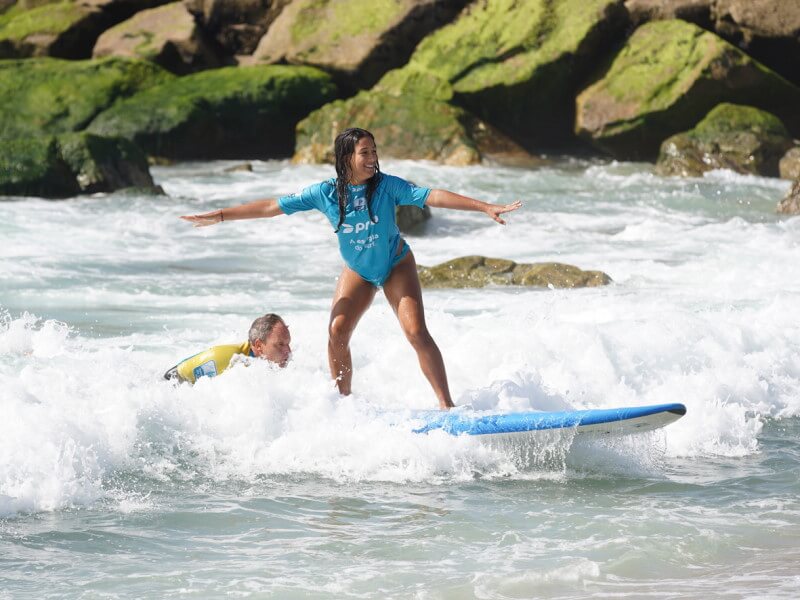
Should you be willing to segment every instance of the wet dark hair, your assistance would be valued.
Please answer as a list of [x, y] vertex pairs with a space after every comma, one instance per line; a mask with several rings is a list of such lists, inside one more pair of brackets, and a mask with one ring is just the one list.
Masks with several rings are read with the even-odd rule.
[[[336, 186], [339, 209], [339, 221], [335, 231], [338, 232], [344, 222], [348, 192], [348, 184], [352, 177], [350, 163], [357, 144], [362, 138], [369, 137], [374, 142], [374, 135], [366, 130], [358, 128], [348, 128], [340, 133], [336, 138], [334, 143], [335, 167], [337, 175]], [[367, 209], [370, 221], [373, 221], [371, 202], [374, 192], [381, 177], [379, 165], [376, 159], [375, 174], [367, 181], [366, 196]]]

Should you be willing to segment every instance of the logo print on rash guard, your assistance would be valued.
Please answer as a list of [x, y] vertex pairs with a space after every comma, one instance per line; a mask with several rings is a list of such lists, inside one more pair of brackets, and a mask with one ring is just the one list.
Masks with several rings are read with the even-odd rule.
[[341, 228], [341, 233], [346, 234], [360, 233], [360, 232], [364, 231], [370, 227], [375, 225], [378, 221], [377, 215], [374, 218], [374, 222], [368, 220], [356, 223], [355, 225], [344, 223]]

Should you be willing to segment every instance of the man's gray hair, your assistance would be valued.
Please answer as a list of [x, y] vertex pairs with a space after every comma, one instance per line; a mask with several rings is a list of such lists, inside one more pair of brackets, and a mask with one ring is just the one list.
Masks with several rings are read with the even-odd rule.
[[275, 325], [279, 323], [283, 324], [285, 327], [285, 323], [281, 317], [276, 314], [269, 313], [254, 320], [249, 330], [248, 339], [251, 345], [258, 340], [265, 341], [272, 331]]

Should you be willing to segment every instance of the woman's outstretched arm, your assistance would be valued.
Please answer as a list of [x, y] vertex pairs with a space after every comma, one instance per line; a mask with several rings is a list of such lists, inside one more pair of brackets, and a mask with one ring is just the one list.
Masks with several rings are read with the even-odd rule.
[[518, 200], [510, 204], [500, 205], [492, 204], [484, 202], [441, 189], [433, 189], [430, 193], [425, 203], [431, 207], [483, 212], [500, 224], [505, 224], [505, 222], [499, 215], [516, 210], [523, 204]]
[[193, 223], [195, 227], [207, 226], [226, 221], [260, 218], [269, 218], [284, 214], [277, 201], [273, 199], [265, 199], [196, 215], [181, 216], [180, 218]]

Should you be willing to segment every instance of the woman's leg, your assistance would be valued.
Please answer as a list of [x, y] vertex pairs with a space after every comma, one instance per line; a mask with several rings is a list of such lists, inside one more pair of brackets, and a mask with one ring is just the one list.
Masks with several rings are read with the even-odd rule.
[[376, 293], [376, 288], [348, 267], [344, 267], [339, 279], [333, 300], [329, 326], [328, 356], [331, 375], [335, 380], [339, 392], [343, 395], [351, 394], [352, 372], [352, 361], [349, 346], [349, 341], [358, 322], [371, 303]]
[[383, 286], [385, 295], [397, 316], [404, 333], [416, 351], [422, 371], [430, 383], [439, 401], [440, 408], [445, 409], [455, 406], [451, 400], [444, 363], [440, 351], [428, 331], [425, 322], [421, 290], [414, 255], [410, 253], [396, 265]]

